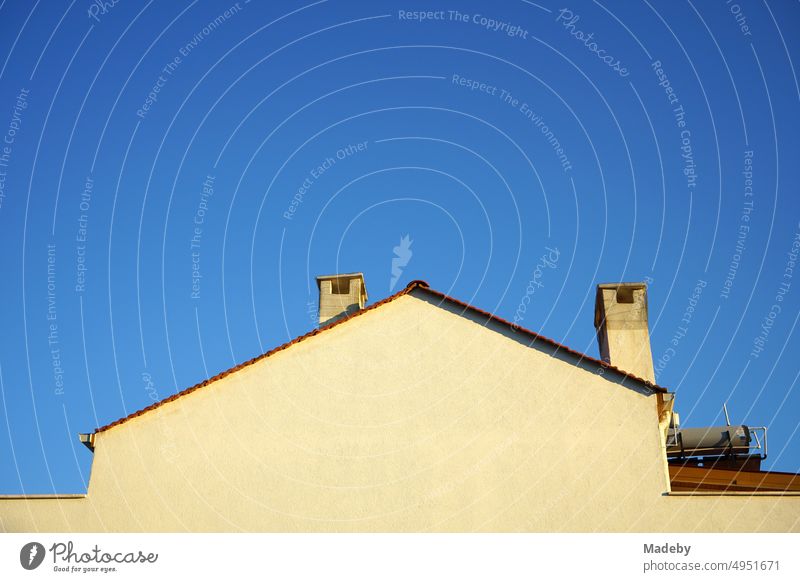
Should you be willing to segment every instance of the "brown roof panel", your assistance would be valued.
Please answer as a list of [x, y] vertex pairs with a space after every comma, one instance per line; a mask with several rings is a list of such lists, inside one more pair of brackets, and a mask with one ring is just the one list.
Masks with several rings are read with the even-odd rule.
[[764, 471], [751, 471], [670, 465], [669, 470], [672, 491], [677, 492], [800, 492], [800, 474]]

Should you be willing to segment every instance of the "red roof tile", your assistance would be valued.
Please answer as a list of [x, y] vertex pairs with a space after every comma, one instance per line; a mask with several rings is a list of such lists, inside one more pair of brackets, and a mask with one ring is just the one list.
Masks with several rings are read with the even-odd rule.
[[610, 364], [571, 349], [551, 339], [516, 325], [495, 315], [434, 290], [424, 280], [413, 280], [403, 290], [346, 317], [302, 335], [267, 352], [222, 372], [200, 383], [185, 389], [173, 395], [97, 429], [95, 433], [102, 432], [130, 420], [206, 386], [304, 340], [317, 335], [407, 294], [416, 289], [420, 289], [434, 296], [463, 308], [464, 310], [479, 314], [511, 328], [533, 340], [540, 341], [550, 345], [558, 351], [564, 352], [576, 357], [580, 361], [584, 360], [620, 374], [637, 382], [656, 392], [667, 392], [666, 388], [657, 385], [615, 367]]

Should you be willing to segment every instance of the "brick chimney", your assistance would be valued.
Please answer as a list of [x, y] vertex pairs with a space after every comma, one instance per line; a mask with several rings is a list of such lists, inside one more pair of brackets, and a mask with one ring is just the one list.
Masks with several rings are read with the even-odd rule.
[[647, 288], [645, 283], [613, 283], [598, 285], [597, 289], [595, 309], [595, 322], [601, 358], [605, 361], [618, 368], [655, 384], [655, 378], [648, 324]]
[[363, 273], [348, 273], [346, 274], [327, 275], [317, 277], [317, 282], [319, 289], [319, 325], [323, 326], [349, 315], [363, 308], [368, 300]]

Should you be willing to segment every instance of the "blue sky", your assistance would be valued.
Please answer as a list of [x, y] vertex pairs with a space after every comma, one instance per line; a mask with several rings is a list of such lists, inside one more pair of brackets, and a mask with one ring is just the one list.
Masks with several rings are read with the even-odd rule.
[[[733, 422], [770, 426], [770, 469], [800, 472], [800, 403], [797, 324], [800, 317], [800, 272], [794, 273], [800, 230], [798, 117], [800, 93], [793, 63], [800, 61], [798, 3], [670, 2], [368, 2], [106, 2], [4, 2], [0, 6], [0, 262], [0, 379], [0, 492], [84, 492], [92, 458], [75, 438], [312, 329], [318, 273], [364, 271], [371, 302], [381, 299], [414, 279], [511, 320], [527, 294], [530, 301], [519, 323], [596, 357], [592, 318], [596, 283], [648, 280], [652, 342], [659, 382], [677, 393], [683, 425], [722, 425], [721, 405], [727, 401]], [[392, 286], [394, 250], [407, 235], [411, 242], [402, 273]]]

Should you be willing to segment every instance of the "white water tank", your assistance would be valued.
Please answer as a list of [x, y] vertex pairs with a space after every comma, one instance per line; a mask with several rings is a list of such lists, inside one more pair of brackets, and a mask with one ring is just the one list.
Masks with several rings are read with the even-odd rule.
[[691, 428], [670, 429], [667, 444], [667, 456], [678, 456], [682, 457], [723, 455], [734, 454], [745, 454], [749, 452], [751, 446], [752, 438], [750, 429], [744, 425]]

